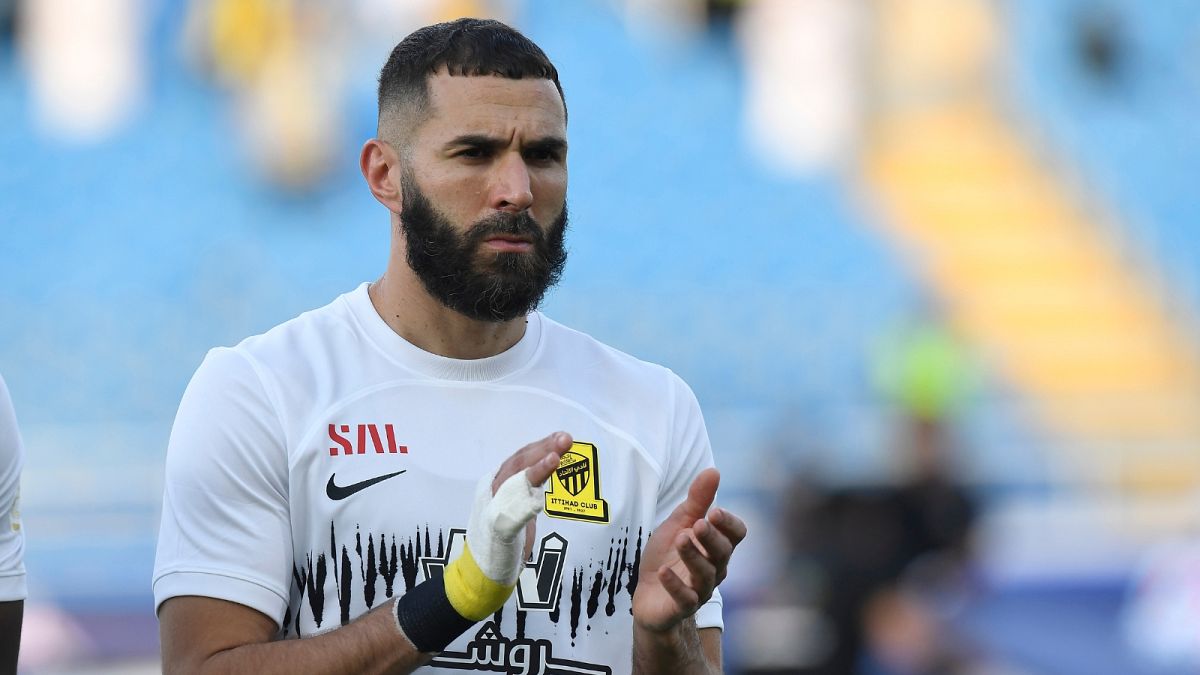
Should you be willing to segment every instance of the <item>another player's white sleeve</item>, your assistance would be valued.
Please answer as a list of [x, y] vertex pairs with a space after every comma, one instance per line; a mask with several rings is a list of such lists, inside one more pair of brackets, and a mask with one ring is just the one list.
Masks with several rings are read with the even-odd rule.
[[24, 457], [23, 446], [10, 396], [4, 380], [0, 377], [0, 601], [24, 600], [27, 596], [26, 573], [24, 565], [24, 535], [19, 513], [19, 486]]
[[254, 608], [281, 624], [287, 608], [292, 561], [292, 546], [288, 500], [287, 453], [281, 423], [257, 370], [247, 357], [232, 349], [214, 349], [208, 354], [185, 391], [172, 431], [167, 454], [163, 508], [153, 581], [156, 611], [166, 599], [186, 594], [227, 600]]
[[[691, 483], [701, 471], [714, 465], [710, 442], [697, 399], [689, 387], [677, 376], [672, 373], [672, 443], [668, 453], [657, 501], [656, 523], [662, 523], [686, 497]], [[722, 611], [722, 599], [718, 590], [714, 589], [712, 598], [698, 610], [695, 616], [698, 628], [723, 628]]]

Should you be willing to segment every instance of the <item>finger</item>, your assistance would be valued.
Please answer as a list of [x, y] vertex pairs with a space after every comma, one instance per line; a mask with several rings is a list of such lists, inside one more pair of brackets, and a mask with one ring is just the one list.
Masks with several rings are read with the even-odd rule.
[[667, 522], [678, 528], [689, 527], [692, 522], [703, 518], [715, 499], [715, 495], [719, 484], [719, 472], [714, 468], [708, 468], [698, 474], [689, 488], [688, 496], [672, 513]]
[[709, 557], [709, 553], [705, 545], [700, 541], [696, 529], [697, 525], [703, 528], [711, 529], [711, 527], [705, 520], [698, 520], [688, 529], [683, 531], [687, 532], [691, 541], [698, 549], [701, 554], [706, 557]]
[[557, 432], [538, 443], [533, 455], [533, 462], [526, 470], [526, 476], [531, 485], [540, 485], [544, 483], [558, 466], [560, 458], [572, 446], [572, 439], [570, 435], [564, 432]]
[[[562, 444], [561, 435], [566, 437], [565, 447], [569, 448], [571, 443], [570, 436], [562, 432], [556, 432], [544, 438], [529, 444], [523, 447], [508, 458], [500, 467], [492, 481], [492, 488], [493, 494], [505, 480], [521, 471], [525, 471], [537, 466], [540, 461], [544, 460], [548, 452], [557, 452], [561, 455], [562, 450], [558, 450]], [[544, 481], [549, 474], [535, 481], [534, 476], [527, 475], [531, 484], [536, 485]]]
[[689, 574], [691, 587], [696, 594], [700, 603], [706, 602], [716, 584], [717, 569], [713, 562], [703, 555], [697, 548], [691, 538], [682, 533], [676, 540], [676, 549]]
[[734, 547], [741, 543], [748, 534], [748, 529], [746, 524], [741, 518], [722, 508], [714, 508], [709, 514], [708, 520], [728, 538]]
[[699, 521], [692, 529], [708, 561], [713, 565], [715, 572], [714, 587], [722, 583], [727, 575], [728, 564], [735, 545], [724, 533], [707, 521]]
[[662, 586], [686, 615], [692, 614], [700, 607], [699, 595], [690, 587], [668, 566], [664, 566], [658, 570], [657, 577]]
[[726, 535], [707, 520], [702, 520], [693, 525], [692, 530], [696, 534], [696, 539], [706, 557], [715, 564], [727, 562], [732, 553], [734, 545]]

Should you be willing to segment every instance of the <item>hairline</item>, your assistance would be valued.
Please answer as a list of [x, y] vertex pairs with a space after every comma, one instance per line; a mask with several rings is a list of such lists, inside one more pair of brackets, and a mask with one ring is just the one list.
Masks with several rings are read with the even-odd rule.
[[[564, 127], [567, 120], [567, 111], [564, 93], [559, 83], [548, 77], [531, 77], [511, 78], [501, 74], [489, 73], [480, 74], [456, 73], [445, 64], [441, 64], [435, 69], [425, 74], [419, 92], [406, 100], [379, 109], [376, 134], [380, 139], [391, 143], [405, 155], [411, 137], [428, 121], [433, 117], [434, 109], [430, 87], [430, 82], [432, 78], [442, 75], [453, 77], [492, 77], [515, 81], [524, 80], [539, 80], [551, 83], [558, 94], [563, 114]], [[385, 133], [385, 127], [391, 127], [391, 132]], [[394, 138], [401, 135], [405, 138]]]

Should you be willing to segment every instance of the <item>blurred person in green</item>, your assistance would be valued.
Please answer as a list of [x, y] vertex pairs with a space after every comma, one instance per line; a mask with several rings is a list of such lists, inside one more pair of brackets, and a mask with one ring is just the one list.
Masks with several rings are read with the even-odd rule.
[[943, 421], [956, 415], [975, 386], [976, 378], [972, 359], [961, 341], [936, 320], [925, 318], [914, 318], [903, 322], [880, 342], [876, 352], [874, 378], [877, 388], [900, 411], [912, 420]]
[[876, 356], [876, 385], [899, 415], [898, 444], [902, 471], [894, 499], [896, 534], [901, 538], [895, 551], [896, 577], [873, 590], [860, 609], [859, 623], [865, 639], [860, 669], [877, 675], [961, 673], [969, 668], [967, 650], [954, 635], [938, 605], [945, 595], [959, 592], [971, 554], [971, 531], [979, 508], [957, 476], [954, 424], [977, 384], [974, 360], [963, 342], [936, 317], [925, 313], [905, 322], [884, 340]]
[[943, 597], [957, 593], [970, 556], [971, 529], [977, 512], [974, 501], [953, 470], [952, 424], [974, 386], [973, 364], [968, 352], [953, 335], [932, 320], [907, 321], [883, 339], [874, 355], [874, 383], [899, 418], [890, 450], [900, 469], [894, 481], [881, 477], [863, 485], [821, 486], [804, 477], [787, 494], [785, 533], [794, 578], [784, 582], [797, 589], [800, 603], [820, 615], [824, 647], [814, 651], [811, 662], [785, 670], [765, 669], [755, 673], [802, 673], [806, 675], [935, 675], [964, 672], [970, 659], [962, 645], [956, 643], [937, 606]]

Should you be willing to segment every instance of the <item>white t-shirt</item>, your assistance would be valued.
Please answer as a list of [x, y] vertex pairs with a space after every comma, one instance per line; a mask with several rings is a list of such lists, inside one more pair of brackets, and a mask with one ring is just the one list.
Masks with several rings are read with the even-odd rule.
[[24, 452], [10, 395], [4, 380], [0, 376], [0, 601], [24, 600], [27, 596], [26, 575], [24, 564], [24, 535], [20, 518], [19, 501], [19, 484], [24, 458]]
[[[364, 285], [330, 303], [230, 348], [212, 349], [186, 389], [172, 432], [167, 459], [163, 515], [154, 576], [155, 606], [176, 595], [201, 595], [239, 602], [276, 620], [284, 637], [307, 636], [334, 629], [440, 571], [462, 543], [476, 482], [522, 446], [562, 429], [577, 441], [547, 485], [547, 512], [537, 516], [538, 542], [515, 592], [503, 609], [459, 638], [430, 666], [434, 672], [469, 669], [493, 657], [530, 672], [626, 672], [632, 648], [631, 600], [642, 550], [650, 533], [684, 498], [695, 474], [713, 463], [707, 434], [694, 394], [672, 371], [634, 359], [533, 312], [522, 340], [502, 354], [480, 360], [455, 360], [428, 353], [403, 340], [378, 317]], [[716, 594], [696, 615], [700, 627], [721, 627], [720, 597]]]

